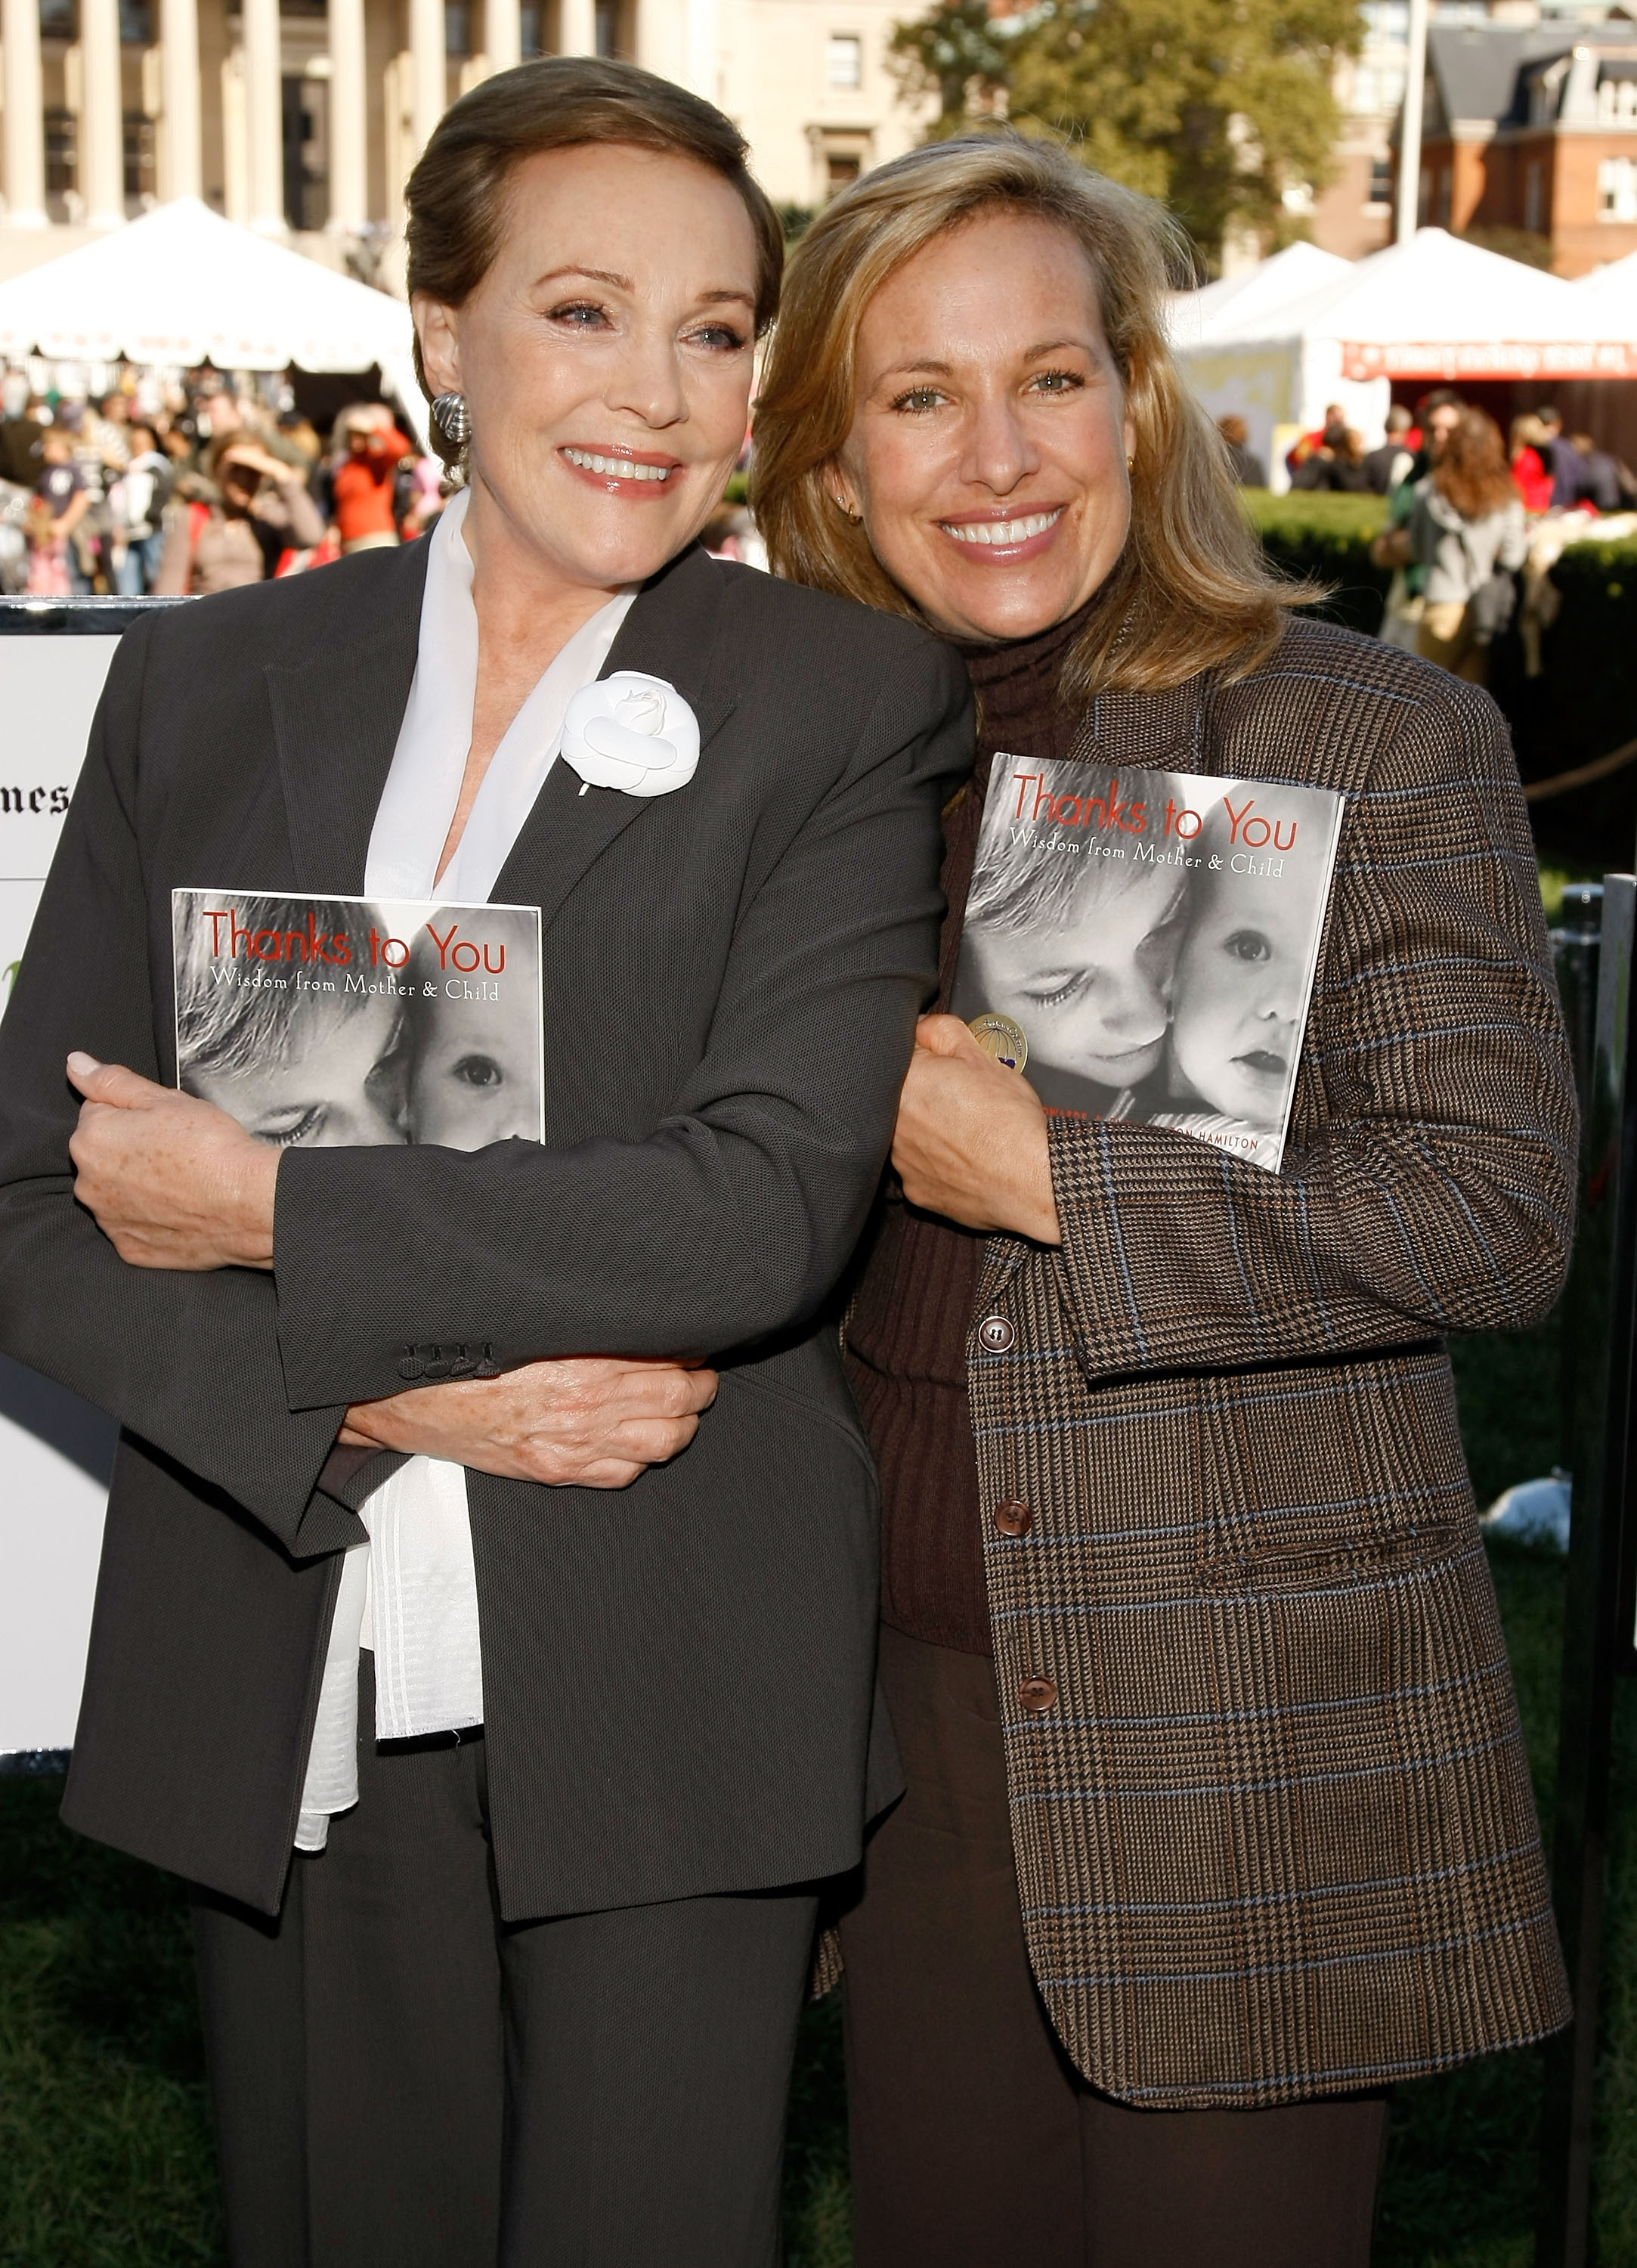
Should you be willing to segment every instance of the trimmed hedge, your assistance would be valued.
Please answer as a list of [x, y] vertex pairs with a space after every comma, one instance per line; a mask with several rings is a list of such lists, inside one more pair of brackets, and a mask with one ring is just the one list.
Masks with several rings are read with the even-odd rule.
[[1270, 560], [1296, 580], [1313, 580], [1329, 587], [1332, 595], [1322, 604], [1305, 610], [1373, 636], [1378, 631], [1391, 574], [1370, 563], [1369, 543], [1387, 521], [1385, 501], [1372, 495], [1298, 491], [1278, 497], [1266, 490], [1245, 490], [1243, 500]]
[[[1510, 720], [1524, 780], [1542, 779], [1611, 753], [1637, 736], [1637, 540], [1579, 544], [1565, 551], [1550, 571], [1562, 600], [1557, 622], [1543, 640], [1543, 675], [1532, 681], [1524, 677], [1521, 646], [1514, 634], [1498, 647], [1490, 687]], [[1602, 781], [1531, 806], [1538, 841], [1609, 871], [1632, 871], [1637, 845], [1637, 762]]]
[[[1574, 545], [1551, 570], [1563, 600], [1557, 622], [1542, 641], [1543, 675], [1528, 679], [1516, 625], [1492, 649], [1489, 688], [1509, 720], [1523, 779], [1541, 780], [1601, 757], [1637, 736], [1637, 540]], [[1291, 575], [1329, 585], [1332, 596], [1311, 611], [1369, 634], [1377, 632], [1391, 575], [1369, 561], [1369, 544], [1387, 518], [1384, 502], [1371, 496], [1245, 491], [1245, 504], [1270, 559]], [[1599, 869], [1630, 870], [1637, 828], [1637, 763], [1601, 782], [1531, 806], [1540, 847]]]

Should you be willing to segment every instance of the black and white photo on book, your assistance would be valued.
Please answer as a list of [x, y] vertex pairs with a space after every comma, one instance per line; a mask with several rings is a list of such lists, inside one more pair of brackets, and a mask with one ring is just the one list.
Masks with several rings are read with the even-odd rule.
[[544, 1088], [540, 926], [538, 908], [180, 888], [172, 893], [178, 1086], [223, 1108], [256, 1138], [282, 1147], [430, 1144], [472, 1151], [512, 1138], [544, 1140]]
[[995, 755], [993, 762], [951, 1004], [992, 1051], [1024, 1070], [1049, 1111], [1170, 1126], [1271, 1172], [1280, 1170], [1340, 827], [1344, 799], [1332, 792], [1288, 784]]

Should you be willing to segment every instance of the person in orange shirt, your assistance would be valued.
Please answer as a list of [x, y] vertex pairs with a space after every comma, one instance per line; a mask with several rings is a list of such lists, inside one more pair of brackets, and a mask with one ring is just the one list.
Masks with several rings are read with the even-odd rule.
[[343, 446], [333, 475], [333, 514], [342, 553], [397, 544], [400, 539], [394, 515], [394, 480], [400, 460], [414, 453], [414, 445], [395, 425], [385, 405], [371, 405], [344, 413]]

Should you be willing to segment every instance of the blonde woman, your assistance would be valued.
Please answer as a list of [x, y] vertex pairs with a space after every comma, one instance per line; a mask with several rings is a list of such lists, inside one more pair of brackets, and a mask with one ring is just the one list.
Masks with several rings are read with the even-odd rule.
[[[1570, 1236], [1575, 1107], [1517, 777], [1501, 717], [1482, 694], [1376, 642], [1287, 614], [1244, 524], [1221, 447], [1164, 344], [1169, 227], [1157, 210], [1042, 144], [1005, 136], [931, 146], [877, 170], [826, 209], [796, 254], [761, 398], [756, 504], [779, 570], [942, 630], [963, 652], [980, 703], [978, 772], [946, 817], [945, 1000], [991, 764], [1001, 753], [1300, 782], [1346, 796], [1342, 843], [1283, 1172], [1274, 1174], [1157, 1125], [1053, 1115], [947, 1014], [922, 1021], [893, 1141], [898, 1182], [874, 1228], [848, 1327], [848, 1367], [884, 1489], [883, 1677], [909, 1788], [869, 1844], [859, 1901], [842, 1920], [859, 2267], [1363, 2268], [1391, 2083], [1552, 2031], [1568, 2010], [1510, 1679], [1460, 1447], [1443, 1332], [1528, 1322], [1555, 1294]], [[1066, 983], [1111, 1082], [1141, 1071], [1164, 1035], [1163, 908], [1146, 929], [1149, 982], [1134, 981], [1128, 895], [1088, 935]]]

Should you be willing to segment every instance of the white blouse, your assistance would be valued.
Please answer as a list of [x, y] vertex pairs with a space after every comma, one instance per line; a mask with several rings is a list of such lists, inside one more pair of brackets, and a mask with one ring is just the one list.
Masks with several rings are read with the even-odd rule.
[[[486, 902], [560, 749], [564, 713], [574, 695], [600, 674], [635, 591], [613, 598], [573, 635], [543, 674], [494, 753], [452, 859], [439, 880], [436, 869], [457, 805], [471, 740], [479, 654], [473, 560], [461, 534], [468, 498], [464, 491], [450, 501], [430, 536], [415, 678], [369, 845], [364, 880], [366, 896], [474, 904]], [[346, 1552], [303, 1793], [295, 1847], [310, 1852], [324, 1849], [330, 1816], [356, 1804], [359, 1647], [376, 1653], [376, 1739], [393, 1740], [479, 1726], [483, 1720], [481, 1636], [464, 1469], [444, 1461], [415, 1455], [376, 1490], [360, 1513], [369, 1537]]]

